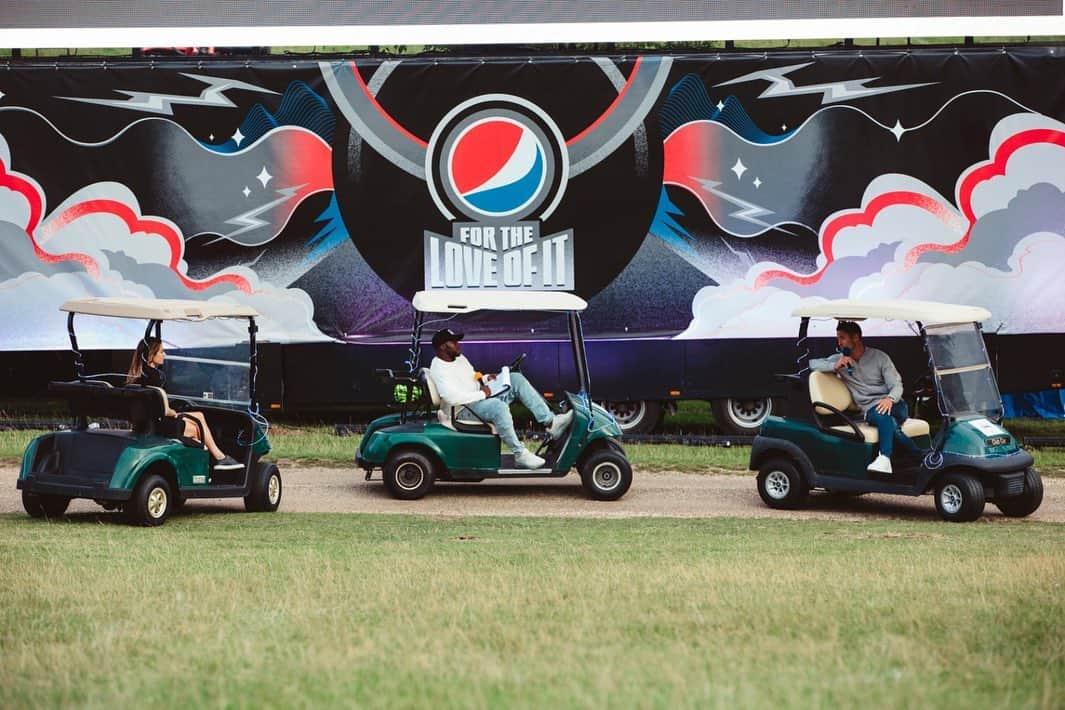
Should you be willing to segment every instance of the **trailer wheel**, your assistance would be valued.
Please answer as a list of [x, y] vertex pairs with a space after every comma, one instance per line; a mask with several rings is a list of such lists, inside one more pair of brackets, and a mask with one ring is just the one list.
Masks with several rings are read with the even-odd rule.
[[617, 500], [625, 494], [631, 485], [632, 479], [631, 466], [623, 453], [608, 447], [595, 452], [586, 458], [580, 466], [580, 474], [585, 492], [593, 499], [603, 501]]
[[772, 411], [772, 399], [768, 397], [739, 397], [712, 400], [711, 405], [716, 423], [727, 434], [755, 436]]
[[761, 466], [757, 478], [757, 485], [759, 494], [765, 504], [772, 508], [779, 509], [795, 509], [800, 507], [806, 499], [809, 492], [808, 484], [796, 466], [791, 460], [784, 458], [772, 458]]
[[602, 406], [614, 417], [623, 435], [651, 433], [661, 421], [663, 414], [661, 403], [657, 401], [647, 400], [638, 400], [634, 401], [608, 401], [602, 402]]
[[23, 491], [22, 496], [22, 502], [25, 510], [32, 518], [51, 518], [58, 517], [64, 514], [68, 507], [71, 499], [63, 496], [39, 494]]
[[1032, 468], [1026, 468], [1025, 473], [1025, 489], [1021, 495], [1008, 498], [994, 502], [1004, 515], [1011, 517], [1026, 517], [1039, 508], [1043, 499], [1043, 485], [1040, 475]]
[[404, 500], [415, 500], [424, 497], [433, 487], [436, 477], [436, 468], [433, 461], [420, 451], [407, 450], [394, 453], [387, 460], [383, 469], [383, 478], [386, 488], [393, 497]]
[[943, 519], [952, 522], [970, 522], [976, 520], [982, 515], [985, 505], [985, 494], [982, 482], [970, 474], [957, 472], [946, 474], [940, 479], [935, 488], [935, 502], [937, 510]]

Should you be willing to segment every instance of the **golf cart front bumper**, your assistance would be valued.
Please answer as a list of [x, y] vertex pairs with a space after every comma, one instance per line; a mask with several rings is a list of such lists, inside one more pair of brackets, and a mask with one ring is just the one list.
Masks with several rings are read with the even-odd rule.
[[111, 488], [106, 485], [80, 483], [71, 481], [62, 481], [48, 480], [33, 473], [17, 481], [17, 489], [36, 494], [114, 501], [128, 501], [132, 494], [130, 490]]

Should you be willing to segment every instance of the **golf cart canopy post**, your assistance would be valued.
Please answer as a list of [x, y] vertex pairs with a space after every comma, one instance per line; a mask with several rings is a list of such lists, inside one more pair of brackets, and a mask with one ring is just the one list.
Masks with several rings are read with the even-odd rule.
[[244, 304], [184, 299], [147, 299], [104, 297], [93, 297], [68, 300], [60, 306], [60, 310], [68, 313], [68, 331], [75, 360], [75, 376], [80, 380], [85, 378], [83, 357], [78, 346], [73, 324], [75, 314], [149, 320], [143, 338], [151, 337], [153, 329], [155, 337], [161, 340], [161, 322], [166, 321], [185, 321], [200, 322], [215, 318], [247, 318], [249, 322], [249, 403], [253, 411], [259, 411], [256, 397], [257, 357], [256, 333], [258, 329], [254, 319], [260, 315], [255, 309]]

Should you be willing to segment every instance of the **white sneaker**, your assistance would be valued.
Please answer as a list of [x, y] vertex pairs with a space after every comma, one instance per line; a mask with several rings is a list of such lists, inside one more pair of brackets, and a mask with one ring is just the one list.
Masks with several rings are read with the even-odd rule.
[[890, 459], [886, 456], [880, 453], [875, 460], [867, 466], [868, 471], [885, 474], [892, 474], [892, 467]]
[[568, 412], [560, 415], [554, 415], [553, 420], [548, 426], [547, 432], [551, 439], [558, 439], [565, 433], [572, 421], [574, 416], [574, 410]]
[[532, 453], [526, 449], [523, 449], [515, 455], [515, 466], [519, 468], [528, 469], [540, 469], [545, 465], [546, 460]]

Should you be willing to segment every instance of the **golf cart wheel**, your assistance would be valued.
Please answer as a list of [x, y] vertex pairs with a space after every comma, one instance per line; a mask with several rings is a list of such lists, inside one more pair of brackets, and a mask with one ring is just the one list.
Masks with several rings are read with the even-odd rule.
[[598, 451], [590, 455], [580, 466], [580, 473], [584, 489], [588, 496], [596, 500], [605, 501], [617, 500], [625, 494], [631, 485], [632, 479], [631, 466], [623, 453], [610, 448]]
[[133, 495], [125, 506], [125, 514], [131, 524], [141, 526], [158, 526], [163, 524], [172, 512], [174, 495], [168, 482], [161, 476], [157, 474], [151, 474], [143, 477], [134, 491]]
[[638, 400], [634, 401], [607, 401], [600, 404], [612, 415], [624, 435], [651, 433], [661, 421], [663, 415], [661, 403], [647, 400]]
[[772, 412], [773, 403], [770, 397], [738, 397], [712, 400], [711, 407], [716, 424], [727, 434], [753, 436], [758, 433], [762, 425]]
[[435, 466], [432, 460], [421, 452], [409, 450], [395, 453], [388, 458], [383, 470], [384, 485], [393, 497], [404, 500], [414, 500], [422, 498], [432, 489], [436, 476]]
[[976, 520], [982, 515], [985, 505], [985, 494], [982, 482], [972, 475], [964, 473], [948, 473], [940, 479], [935, 488], [935, 500], [936, 508], [943, 519], [952, 522], [970, 522]]
[[250, 512], [273, 512], [278, 509], [282, 494], [282, 481], [278, 467], [273, 463], [260, 463], [252, 482], [250, 494], [244, 498], [245, 509]]
[[22, 500], [25, 511], [33, 518], [52, 518], [62, 516], [67, 509], [71, 499], [67, 497], [34, 493], [23, 491]]
[[1043, 485], [1040, 475], [1032, 468], [1026, 468], [1024, 479], [1025, 484], [1024, 492], [1020, 495], [996, 501], [996, 505], [1004, 515], [1011, 517], [1025, 517], [1036, 511], [1040, 506], [1043, 499]]
[[779, 509], [795, 509], [801, 507], [809, 492], [808, 484], [794, 463], [786, 458], [775, 458], [766, 462], [760, 467], [757, 479], [757, 485], [759, 494], [765, 504], [772, 508]]

